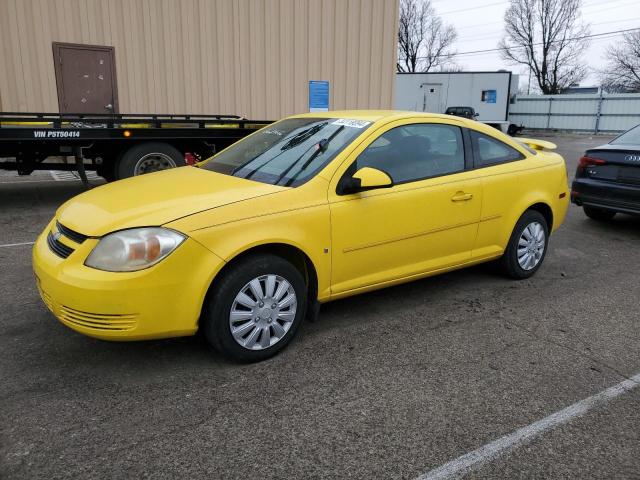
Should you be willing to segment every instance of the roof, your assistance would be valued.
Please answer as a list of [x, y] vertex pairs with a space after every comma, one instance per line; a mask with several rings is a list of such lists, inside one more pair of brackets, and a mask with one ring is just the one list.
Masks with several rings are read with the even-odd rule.
[[[293, 116], [287, 118], [329, 118], [359, 120], [384, 124], [399, 120], [420, 118], [445, 120], [448, 124], [456, 124], [479, 131], [498, 138], [504, 142], [522, 151], [523, 147], [521, 143], [497, 129], [484, 123], [458, 116], [451, 115], [412, 111], [390, 110], [345, 110], [341, 111], [312, 112]], [[536, 140], [531, 140], [531, 142], [539, 142]]]
[[[293, 118], [340, 118], [360, 120], [375, 122], [382, 120], [399, 120], [405, 118], [439, 118], [452, 120], [453, 116], [449, 115], [424, 112], [393, 110], [344, 110], [340, 111], [312, 112], [293, 116]], [[463, 120], [456, 116], [454, 120]]]

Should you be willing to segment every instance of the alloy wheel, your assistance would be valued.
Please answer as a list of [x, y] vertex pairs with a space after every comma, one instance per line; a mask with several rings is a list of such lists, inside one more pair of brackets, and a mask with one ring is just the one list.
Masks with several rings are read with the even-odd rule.
[[229, 316], [229, 324], [232, 336], [237, 343], [243, 347], [252, 350], [263, 350], [272, 346], [278, 342], [284, 337], [291, 327], [295, 318], [297, 309], [297, 298], [293, 286], [283, 277], [273, 274], [258, 276], [246, 284], [236, 296], [232, 304]]
[[528, 271], [536, 267], [542, 259], [546, 245], [546, 236], [543, 226], [538, 222], [532, 222], [524, 228], [518, 242], [517, 255], [518, 263], [521, 268]]

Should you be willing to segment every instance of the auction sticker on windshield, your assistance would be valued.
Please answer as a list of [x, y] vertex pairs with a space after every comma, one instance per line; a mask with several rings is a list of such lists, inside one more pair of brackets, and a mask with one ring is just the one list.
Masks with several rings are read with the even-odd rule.
[[372, 122], [362, 120], [344, 119], [339, 119], [331, 123], [334, 125], [345, 126], [359, 129], [367, 126]]

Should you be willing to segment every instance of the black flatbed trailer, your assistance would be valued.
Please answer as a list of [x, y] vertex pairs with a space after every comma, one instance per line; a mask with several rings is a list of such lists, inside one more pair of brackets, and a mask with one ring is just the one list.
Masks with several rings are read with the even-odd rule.
[[[77, 170], [86, 183], [85, 170], [94, 170], [109, 181], [167, 168], [189, 164], [202, 160], [242, 138], [273, 122], [265, 120], [249, 120], [233, 115], [114, 114], [73, 114], [0, 112], [0, 169], [17, 170], [20, 175], [29, 175], [35, 170]], [[74, 157], [74, 163], [62, 163], [55, 157]]]

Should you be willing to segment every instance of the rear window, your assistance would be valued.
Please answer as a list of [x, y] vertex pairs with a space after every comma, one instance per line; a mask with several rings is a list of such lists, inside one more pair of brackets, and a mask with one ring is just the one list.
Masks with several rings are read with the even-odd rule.
[[537, 151], [525, 143], [515, 138], [516, 141], [526, 150], [530, 153], [534, 155], [537, 155]]
[[640, 145], [640, 124], [617, 137], [610, 142], [610, 144]]

